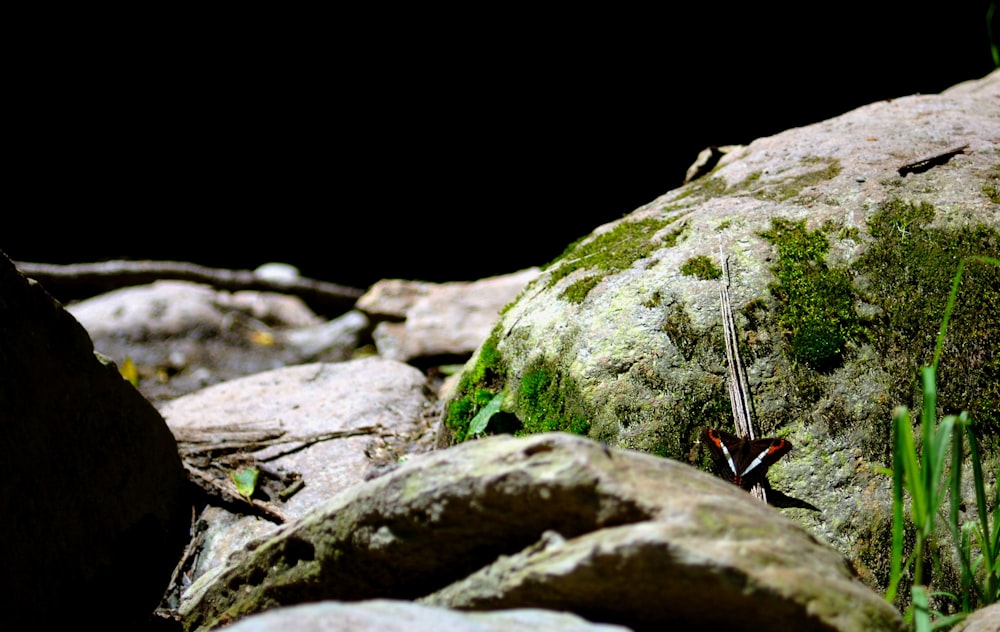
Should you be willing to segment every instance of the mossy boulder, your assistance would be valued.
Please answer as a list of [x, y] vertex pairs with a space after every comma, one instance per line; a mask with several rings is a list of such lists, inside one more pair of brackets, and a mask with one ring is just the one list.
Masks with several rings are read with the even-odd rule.
[[[504, 393], [502, 412], [492, 418], [484, 433], [573, 431], [618, 447], [636, 449], [707, 468], [708, 456], [696, 440], [702, 427], [733, 428], [720, 304], [725, 256], [741, 354], [747, 371], [757, 434], [788, 437], [796, 449], [771, 469], [771, 486], [820, 510], [782, 509], [844, 553], [872, 587], [884, 588], [888, 574], [890, 479], [879, 469], [889, 465], [890, 417], [897, 404], [919, 409], [918, 369], [930, 361], [958, 261], [970, 255], [1000, 256], [1000, 204], [996, 195], [1000, 160], [1000, 70], [980, 80], [958, 85], [938, 95], [917, 95], [871, 104], [830, 120], [758, 140], [725, 156], [711, 173], [670, 192], [571, 244], [503, 313], [491, 335], [468, 364], [441, 422], [445, 444], [470, 439], [469, 422], [497, 393]], [[942, 414], [970, 410], [986, 447], [986, 471], [996, 472], [1000, 404], [1000, 269], [974, 262], [965, 271], [939, 370], [939, 404]], [[937, 577], [947, 580], [946, 562]]]

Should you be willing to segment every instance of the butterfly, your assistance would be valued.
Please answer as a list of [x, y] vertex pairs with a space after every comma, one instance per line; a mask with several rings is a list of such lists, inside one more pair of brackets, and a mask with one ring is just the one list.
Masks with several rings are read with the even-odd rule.
[[708, 448], [718, 470], [724, 472], [723, 477], [745, 490], [749, 490], [756, 484], [765, 481], [767, 469], [793, 448], [792, 444], [786, 440], [777, 438], [765, 438], [746, 440], [726, 432], [705, 427], [701, 435], [702, 441]]

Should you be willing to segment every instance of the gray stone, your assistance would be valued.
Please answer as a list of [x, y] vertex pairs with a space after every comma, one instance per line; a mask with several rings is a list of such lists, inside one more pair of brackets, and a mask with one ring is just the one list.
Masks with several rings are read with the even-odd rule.
[[[498, 436], [414, 457], [386, 475], [345, 490], [304, 517], [251, 544], [221, 571], [201, 577], [187, 592], [180, 608], [187, 630], [206, 630], [237, 612], [246, 615], [281, 606], [316, 600], [414, 599], [442, 591], [426, 598], [469, 608], [518, 607], [520, 600], [634, 628], [704, 620], [740, 626], [750, 614], [762, 622], [781, 622], [791, 629], [862, 630], [898, 630], [903, 624], [898, 612], [856, 578], [839, 554], [772, 509], [732, 485], [683, 464], [636, 452], [612, 450], [585, 438], [560, 432], [524, 438]], [[535, 578], [519, 582], [481, 580], [498, 572], [497, 557], [525, 551], [522, 568], [545, 568]]]
[[996, 603], [989, 606], [973, 612], [968, 618], [953, 628], [953, 632], [1000, 632], [1000, 603]]
[[514, 273], [470, 282], [457, 282], [437, 284], [411, 281], [385, 280], [377, 283], [358, 301], [357, 308], [377, 318], [387, 319], [376, 326], [373, 336], [380, 355], [402, 361], [441, 356], [468, 356], [481, 344], [499, 318], [500, 310], [513, 300], [538, 273], [537, 267]]
[[372, 630], [383, 632], [510, 632], [514, 630], [544, 630], [548, 632], [628, 632], [628, 628], [612, 625], [591, 623], [572, 614], [532, 609], [523, 609], [492, 612], [459, 612], [409, 602], [385, 600], [371, 600], [354, 603], [325, 602], [277, 609], [246, 618], [227, 628], [233, 632], [286, 632], [291, 629], [300, 632], [354, 632]]
[[[1000, 253], [1000, 175], [997, 170], [1000, 135], [1000, 70], [937, 95], [915, 95], [870, 104], [832, 119], [759, 139], [722, 157], [714, 172], [672, 191], [584, 237], [533, 281], [503, 315], [466, 369], [469, 379], [445, 406], [475, 414], [469, 398], [503, 391], [507, 426], [531, 433], [556, 429], [582, 432], [609, 445], [710, 464], [697, 436], [706, 425], [733, 431], [720, 303], [721, 279], [690, 264], [710, 262], [721, 269], [720, 250], [728, 259], [736, 326], [754, 409], [757, 435], [787, 437], [796, 448], [770, 470], [774, 488], [822, 510], [784, 509], [817, 536], [835, 545], [874, 587], [886, 588], [891, 517], [891, 479], [879, 469], [889, 465], [891, 414], [897, 404], [920, 410], [914, 379], [922, 365], [930, 364], [953, 277], [962, 255]], [[977, 262], [967, 267], [939, 371], [938, 405], [945, 411], [971, 410], [979, 426], [995, 441], [1000, 372], [988, 359], [1000, 356], [1000, 322], [994, 310], [1000, 298], [1000, 269]], [[944, 153], [946, 158], [917, 169], [900, 169], [923, 156]], [[462, 419], [453, 417], [440, 428], [463, 441]], [[998, 470], [998, 454], [985, 453], [984, 470]]]
[[[379, 466], [390, 466], [420, 442], [420, 435], [431, 432], [425, 378], [421, 372], [405, 364], [376, 357], [340, 363], [314, 363], [283, 368], [218, 384], [161, 405], [161, 411], [185, 454], [194, 443], [192, 437], [220, 440], [250, 432], [275, 439], [268, 447], [242, 450], [242, 459], [275, 472], [299, 475], [305, 486], [286, 500], [273, 499], [282, 512], [292, 520], [376, 472]], [[276, 528], [269, 520], [251, 515], [238, 516], [224, 509], [209, 507], [201, 517], [207, 526], [204, 545], [200, 548], [194, 578], [223, 563], [233, 551], [239, 550], [246, 542]]]
[[173, 437], [155, 408], [124, 380], [113, 363], [96, 356], [86, 330], [36, 283], [21, 276], [7, 257], [0, 252], [0, 448], [6, 473], [0, 480], [0, 618], [8, 629], [61, 627], [78, 624], [82, 617], [104, 629], [134, 629], [142, 625], [158, 604], [189, 535], [192, 509], [187, 481]]
[[151, 401], [157, 404], [220, 382], [285, 366], [317, 361], [341, 361], [349, 359], [367, 335], [370, 326], [367, 317], [359, 311], [350, 311], [326, 323], [308, 308], [300, 298], [267, 292], [245, 291], [232, 293], [193, 283], [180, 281], [159, 281], [148, 285], [123, 288], [73, 304], [67, 308], [88, 330], [97, 349], [120, 364], [128, 357], [138, 369], [140, 391]]

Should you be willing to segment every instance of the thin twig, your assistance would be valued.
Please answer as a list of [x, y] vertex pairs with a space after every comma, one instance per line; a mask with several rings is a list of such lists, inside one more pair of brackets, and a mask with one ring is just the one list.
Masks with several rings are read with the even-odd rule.
[[922, 156], [899, 167], [897, 171], [900, 176], [904, 177], [910, 173], [921, 173], [930, 169], [935, 166], [945, 164], [954, 156], [962, 153], [969, 147], [968, 143], [959, 146], [953, 147], [943, 151]]
[[186, 262], [113, 260], [104, 262], [61, 265], [41, 263], [19, 262], [15, 264], [23, 274], [36, 280], [52, 294], [61, 299], [63, 294], [76, 298], [93, 295], [128, 286], [148, 284], [161, 279], [181, 280], [206, 284], [228, 291], [250, 290], [276, 292], [298, 296], [315, 310], [324, 313], [344, 311], [352, 308], [364, 291], [360, 289], [302, 277], [286, 280], [272, 280], [256, 275], [252, 271], [212, 268]]
[[249, 506], [251, 513], [259, 514], [280, 525], [290, 519], [288, 515], [272, 503], [248, 498], [240, 494], [234, 485], [227, 479], [220, 480], [207, 473], [202, 469], [192, 465], [186, 460], [182, 460], [182, 464], [188, 473], [191, 481], [204, 489], [207, 493], [219, 495], [228, 501]]
[[[730, 282], [727, 259], [720, 244], [720, 259], [723, 271], [723, 281], [720, 293], [721, 310], [729, 372], [729, 392], [737, 435], [752, 441], [755, 437], [752, 420], [751, 402], [749, 394], [749, 387], [739, 352], [736, 330], [729, 293]], [[758, 482], [751, 490], [752, 495], [766, 503], [767, 501], [766, 492]]]

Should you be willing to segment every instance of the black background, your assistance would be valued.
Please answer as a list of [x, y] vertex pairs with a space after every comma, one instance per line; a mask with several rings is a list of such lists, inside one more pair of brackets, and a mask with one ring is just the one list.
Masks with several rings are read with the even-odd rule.
[[544, 264], [575, 239], [680, 185], [686, 169], [705, 146], [741, 143], [829, 118], [877, 100], [940, 91], [962, 81], [982, 78], [993, 69], [986, 20], [987, 1], [946, 2], [932, 10], [901, 3], [800, 3], [800, 10], [714, 3], [637, 12], [602, 8], [545, 14], [506, 7], [442, 10], [381, 8], [370, 13], [138, 16], [125, 27], [89, 14], [87, 28], [79, 28], [71, 17], [35, 31], [16, 55], [7, 92], [13, 158], [0, 248], [15, 260], [65, 263], [120, 258], [187, 260], [214, 266], [249, 268], [274, 260], [295, 264], [308, 276], [362, 288], [387, 277], [440, 281], [469, 280]]

